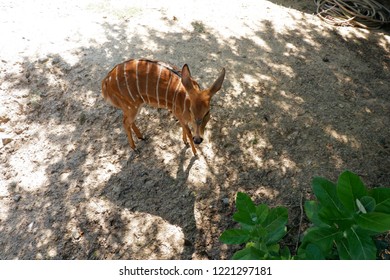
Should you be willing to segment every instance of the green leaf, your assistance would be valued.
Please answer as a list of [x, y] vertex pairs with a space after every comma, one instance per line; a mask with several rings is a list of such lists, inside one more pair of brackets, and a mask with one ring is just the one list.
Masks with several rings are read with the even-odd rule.
[[318, 202], [316, 201], [306, 201], [304, 207], [306, 215], [308, 218], [314, 225], [324, 227], [329, 227], [329, 225], [325, 223], [319, 218], [318, 211]]
[[312, 244], [308, 244], [305, 249], [300, 249], [298, 253], [298, 255], [299, 259], [310, 260], [325, 260], [325, 256], [321, 250], [317, 245], [310, 243]]
[[379, 212], [369, 212], [371, 213], [361, 214], [355, 217], [355, 220], [359, 226], [365, 229], [380, 233], [390, 230], [390, 214], [383, 213]]
[[270, 210], [266, 219], [262, 225], [267, 231], [267, 235], [264, 240], [265, 243], [268, 244], [274, 243], [280, 240], [286, 233], [286, 226], [288, 219], [288, 213], [287, 208], [283, 207], [277, 207]]
[[[376, 203], [374, 198], [369, 196], [364, 196], [360, 198], [360, 201], [358, 198], [356, 202], [360, 211], [363, 213], [366, 213], [373, 212], [376, 206]], [[358, 203], [364, 208], [364, 211], [361, 211], [363, 210], [359, 208], [359, 204]]]
[[[279, 260], [283, 259], [282, 252], [280, 249], [280, 245], [277, 243], [267, 246], [266, 254], [265, 255], [265, 259], [270, 260]], [[283, 254], [287, 254], [288, 253], [284, 250], [283, 249]]]
[[255, 213], [256, 211], [255, 205], [254, 204], [250, 197], [247, 194], [240, 192], [237, 193], [236, 202], [236, 206], [237, 210], [246, 213]]
[[266, 247], [267, 251], [271, 254], [275, 255], [279, 253], [280, 247], [281, 246], [277, 243], [274, 243]]
[[386, 213], [390, 214], [390, 188], [387, 188], [380, 187], [369, 190], [369, 195], [375, 199], [376, 203], [375, 212], [379, 212]]
[[251, 238], [250, 233], [248, 230], [240, 229], [228, 229], [223, 232], [220, 237], [220, 241], [226, 244], [240, 244], [248, 242], [250, 239]]
[[358, 214], [359, 212], [363, 213], [367, 213], [367, 211], [364, 206], [360, 201], [359, 199], [356, 199], [356, 203], [358, 210]]
[[255, 220], [250, 213], [241, 211], [238, 211], [234, 213], [233, 216], [234, 221], [239, 222], [239, 223], [254, 226], [255, 224]]
[[335, 184], [323, 178], [317, 177], [312, 181], [313, 190], [319, 202], [319, 216], [321, 220], [324, 218], [328, 220], [335, 220], [344, 218], [348, 216], [348, 214], [339, 199], [337, 195], [336, 188]]
[[349, 247], [348, 240], [345, 238], [340, 238], [336, 240], [335, 240], [338, 253], [341, 260], [352, 260], [353, 258], [352, 254]]
[[264, 222], [268, 215], [269, 211], [269, 209], [267, 205], [265, 204], [261, 204], [257, 206], [256, 205], [256, 210], [257, 222], [260, 224]]
[[333, 228], [329, 228], [311, 227], [313, 228], [309, 228], [303, 238], [302, 243], [301, 245], [303, 249], [306, 249], [309, 244], [311, 243], [316, 245], [321, 251], [324, 256], [326, 256], [329, 254], [333, 244], [334, 240], [340, 238], [341, 234], [341, 233], [337, 228], [331, 227]]
[[352, 212], [356, 212], [358, 209], [356, 203], [356, 199], [360, 199], [362, 197], [367, 195], [367, 190], [360, 178], [355, 174], [349, 171], [344, 171], [339, 177], [337, 187], [337, 193], [338, 197], [346, 209]]
[[251, 199], [248, 195], [244, 193], [239, 192], [237, 193], [236, 204], [237, 211], [233, 216], [233, 220], [240, 223], [248, 225], [253, 225], [257, 224], [257, 220], [256, 209], [255, 205]]
[[253, 202], [247, 194], [239, 192], [237, 194], [236, 200], [236, 204], [237, 212], [233, 215], [233, 219], [238, 222], [249, 225], [255, 225], [257, 222], [256, 208]]
[[364, 230], [357, 228], [352, 227], [352, 228], [346, 231], [345, 233], [348, 244], [348, 248], [352, 259], [357, 260], [372, 260], [376, 259], [376, 247], [371, 236], [367, 234]]
[[[332, 182], [324, 178], [320, 177], [315, 177], [312, 182], [312, 187], [315, 195], [319, 202], [325, 206], [328, 205], [332, 205], [332, 200], [338, 200], [336, 193], [336, 185]], [[333, 204], [337, 205], [339, 203], [333, 203]], [[330, 197], [333, 199], [329, 200], [329, 198]]]
[[250, 240], [255, 241], [262, 242], [267, 234], [267, 230], [261, 225], [256, 225], [252, 227], [250, 231]]
[[247, 247], [243, 249], [239, 251], [238, 251], [233, 255], [232, 259], [235, 260], [259, 260], [264, 259], [265, 253], [253, 247]]
[[255, 212], [248, 212], [246, 208], [244, 211], [238, 211], [233, 215], [233, 219], [238, 222], [243, 223], [241, 224], [252, 225], [261, 224], [266, 218], [268, 214], [269, 210], [268, 206], [264, 204], [259, 205], [255, 207]]
[[291, 254], [289, 248], [286, 246], [281, 249], [280, 250], [280, 254], [281, 260], [291, 260], [292, 256], [291, 258]]

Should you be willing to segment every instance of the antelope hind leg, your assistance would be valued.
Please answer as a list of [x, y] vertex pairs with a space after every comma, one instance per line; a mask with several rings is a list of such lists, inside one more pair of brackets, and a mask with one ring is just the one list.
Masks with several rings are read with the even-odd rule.
[[123, 117], [123, 125], [128, 138], [128, 143], [129, 141], [130, 146], [134, 151], [135, 149], [135, 144], [132, 135], [131, 127], [129, 123], [128, 117], [124, 114]]
[[144, 138], [142, 134], [138, 128], [135, 124], [134, 121], [131, 126], [131, 127], [135, 133], [138, 139], [142, 139], [143, 140]]

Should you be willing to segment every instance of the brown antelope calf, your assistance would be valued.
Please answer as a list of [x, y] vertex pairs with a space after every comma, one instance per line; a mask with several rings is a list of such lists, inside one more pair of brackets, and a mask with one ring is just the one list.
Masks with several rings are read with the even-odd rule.
[[[219, 76], [209, 89], [201, 90], [198, 83], [192, 79], [188, 66], [185, 64], [181, 71], [175, 67], [162, 62], [144, 59], [137, 60], [129, 60], [115, 66], [102, 81], [102, 94], [106, 101], [123, 111], [123, 123], [131, 148], [135, 150], [135, 144], [132, 135], [131, 128], [139, 139], [143, 139], [142, 135], [135, 123], [135, 119], [143, 104], [148, 104], [154, 107], [161, 108], [165, 108], [171, 111], [181, 124], [183, 131], [183, 140], [186, 145], [188, 137], [194, 155], [196, 155], [196, 149], [194, 144], [200, 144], [203, 140], [203, 135], [205, 127], [210, 118], [210, 101], [213, 95], [221, 89], [225, 74], [225, 69], [223, 68]], [[192, 125], [193, 133], [189, 127], [188, 124]]]

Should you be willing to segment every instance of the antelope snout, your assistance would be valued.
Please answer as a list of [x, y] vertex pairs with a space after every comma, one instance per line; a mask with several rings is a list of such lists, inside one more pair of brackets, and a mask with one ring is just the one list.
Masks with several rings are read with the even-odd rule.
[[198, 145], [202, 143], [203, 139], [202, 137], [198, 136], [194, 136], [193, 139], [194, 143]]

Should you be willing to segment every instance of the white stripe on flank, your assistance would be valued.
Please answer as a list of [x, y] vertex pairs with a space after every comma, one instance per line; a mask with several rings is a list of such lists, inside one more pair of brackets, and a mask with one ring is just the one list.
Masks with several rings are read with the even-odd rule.
[[118, 79], [119, 65], [116, 70], [116, 77], [115, 77], [118, 89], [120, 93], [122, 98], [123, 98], [123, 93], [120, 87], [119, 81]]
[[147, 97], [148, 101], [148, 104], [150, 104], [150, 102], [148, 90], [148, 81], [149, 71], [149, 67], [150, 63], [149, 62], [145, 62], [147, 63], [146, 78], [146, 82], [145, 93]]
[[170, 75], [166, 91], [165, 96], [165, 106], [167, 110], [168, 108], [168, 93], [170, 86], [172, 77], [172, 73], [170, 73]]
[[181, 83], [180, 80], [179, 80], [174, 93], [173, 102], [173, 111], [171, 112], [175, 113], [176, 111], [176, 99], [178, 90]]
[[136, 64], [136, 83], [139, 96], [140, 96], [144, 103], [145, 103], [145, 101], [140, 91], [139, 86], [138, 70], [139, 59], [138, 61], [137, 59]]
[[183, 116], [186, 110], [186, 103], [187, 93], [185, 93], [184, 98], [183, 105], [183, 109], [182, 114]]
[[132, 99], [134, 102], [135, 100], [135, 98], [134, 98], [128, 85], [126, 70], [126, 61], [124, 64], [124, 73], [125, 81], [128, 92], [128, 93]]
[[159, 65], [160, 70], [159, 73], [156, 86], [156, 95], [158, 106], [159, 107], [160, 107], [159, 96], [159, 83], [163, 67]]

